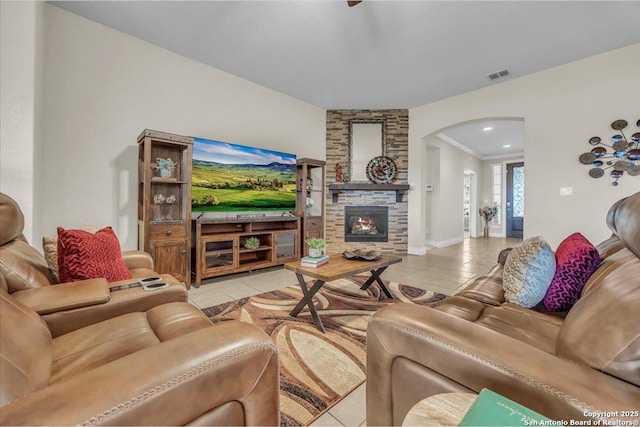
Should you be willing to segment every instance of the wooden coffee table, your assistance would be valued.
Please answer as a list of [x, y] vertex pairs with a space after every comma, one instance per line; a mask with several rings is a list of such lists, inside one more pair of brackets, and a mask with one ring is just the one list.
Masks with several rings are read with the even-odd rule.
[[[402, 258], [398, 256], [388, 255], [381, 255], [378, 259], [370, 261], [355, 259], [346, 259], [340, 254], [330, 255], [328, 262], [318, 267], [302, 267], [300, 261], [296, 261], [285, 264], [285, 268], [296, 273], [297, 279], [303, 294], [302, 299], [290, 313], [291, 316], [296, 317], [305, 305], [308, 306], [311, 315], [319, 330], [325, 332], [324, 327], [317, 311], [312, 301], [313, 297], [323, 285], [327, 282], [356, 275], [365, 272], [370, 272], [371, 275], [366, 282], [359, 289], [366, 290], [375, 280], [381, 288], [385, 295], [389, 298], [393, 299], [393, 297], [380, 278], [380, 276], [386, 269], [389, 265], [402, 262]], [[316, 279], [310, 289], [307, 286], [303, 276], [308, 276]]]

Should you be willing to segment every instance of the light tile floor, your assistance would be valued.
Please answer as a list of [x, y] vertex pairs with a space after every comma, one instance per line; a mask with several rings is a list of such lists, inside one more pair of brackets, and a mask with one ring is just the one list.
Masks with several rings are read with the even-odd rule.
[[[484, 275], [496, 262], [500, 250], [517, 245], [522, 240], [509, 238], [470, 238], [461, 243], [442, 248], [431, 249], [423, 256], [405, 255], [402, 263], [391, 265], [381, 276], [386, 280], [390, 280], [420, 288], [451, 295], [455, 294], [478, 275]], [[206, 308], [241, 298], [255, 295], [293, 285], [297, 283], [295, 275], [281, 266], [248, 273], [241, 273], [207, 280], [198, 288], [192, 287], [188, 294], [191, 303], [201, 308]], [[359, 426], [365, 422], [366, 388], [364, 384], [357, 388], [314, 422], [311, 426]]]

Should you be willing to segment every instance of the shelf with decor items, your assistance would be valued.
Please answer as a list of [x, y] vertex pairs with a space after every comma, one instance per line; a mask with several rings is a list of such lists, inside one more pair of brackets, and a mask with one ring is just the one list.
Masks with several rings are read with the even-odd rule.
[[299, 259], [299, 217], [260, 217], [258, 218], [205, 218], [192, 220], [192, 232], [195, 237], [195, 244], [192, 250], [192, 265], [195, 277], [194, 282], [195, 286], [199, 287], [203, 279], [275, 266]]
[[297, 190], [296, 213], [301, 219], [301, 227], [300, 252], [302, 257], [308, 255], [308, 248], [304, 241], [309, 238], [313, 237], [324, 238], [325, 190], [325, 173], [326, 161], [318, 160], [307, 158], [301, 158], [297, 160]]
[[154, 261], [154, 269], [159, 273], [170, 274], [190, 287], [190, 258], [191, 236], [190, 231], [191, 209], [191, 170], [193, 138], [151, 130], [145, 130], [138, 136], [138, 248], [151, 254]]

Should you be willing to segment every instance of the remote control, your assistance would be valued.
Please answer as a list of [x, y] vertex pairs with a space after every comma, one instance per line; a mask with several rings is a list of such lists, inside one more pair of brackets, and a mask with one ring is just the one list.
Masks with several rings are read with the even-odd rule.
[[125, 289], [126, 289], [143, 286], [142, 285], [140, 282], [135, 282], [133, 283], [125, 284], [112, 287], [109, 288], [110, 292], [113, 292]]

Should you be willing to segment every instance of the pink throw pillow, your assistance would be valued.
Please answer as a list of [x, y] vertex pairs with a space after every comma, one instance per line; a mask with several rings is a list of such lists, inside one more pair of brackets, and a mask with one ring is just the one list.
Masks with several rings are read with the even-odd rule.
[[577, 301], [585, 284], [598, 267], [601, 259], [597, 250], [581, 233], [574, 233], [561, 242], [556, 252], [556, 271], [544, 298], [543, 303], [545, 308], [550, 311], [562, 311], [570, 309]]
[[63, 283], [94, 278], [104, 278], [109, 282], [131, 279], [132, 275], [124, 263], [119, 242], [111, 227], [105, 227], [94, 234], [83, 230], [68, 230], [58, 227], [58, 262], [60, 282]]

